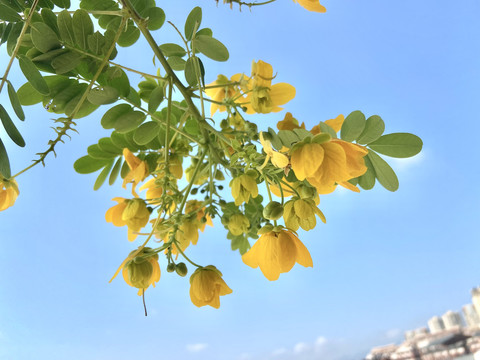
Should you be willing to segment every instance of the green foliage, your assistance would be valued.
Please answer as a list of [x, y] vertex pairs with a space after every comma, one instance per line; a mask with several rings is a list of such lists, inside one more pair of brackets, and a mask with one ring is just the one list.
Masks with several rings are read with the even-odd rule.
[[422, 140], [417, 136], [412, 134], [406, 133], [393, 133], [382, 136], [373, 142], [369, 143], [368, 146], [372, 149], [384, 155], [397, 158], [406, 158], [414, 156], [420, 152], [422, 148], [423, 144]]
[[229, 57], [229, 53], [227, 48], [221, 42], [214, 38], [210, 36], [204, 35], [197, 35], [192, 41], [194, 49], [198, 52], [202, 53], [213, 60], [222, 62], [227, 61]]
[[192, 10], [189, 14], [186, 20], [184, 28], [184, 32], [186, 40], [190, 41], [192, 39], [195, 29], [198, 30], [200, 26], [202, 19], [202, 10], [200, 7], [196, 7], [192, 9]]
[[351, 142], [358, 139], [363, 132], [366, 125], [365, 120], [365, 115], [360, 111], [354, 111], [348, 115], [345, 119], [341, 128], [340, 136], [342, 140]]
[[373, 151], [369, 151], [367, 158], [369, 159], [375, 173], [376, 178], [383, 187], [392, 192], [397, 190], [399, 186], [398, 178], [392, 168], [388, 164], [385, 160], [384, 160], [377, 154]]
[[360, 135], [358, 136], [357, 141], [360, 144], [368, 144], [378, 139], [383, 133], [385, 129], [385, 125], [383, 121], [380, 116], [376, 115], [371, 115], [366, 121], [364, 129]]
[[4, 128], [9, 136], [18, 146], [23, 147], [25, 146], [25, 142], [23, 138], [11, 119], [4, 107], [0, 103], [0, 119], [2, 123]]

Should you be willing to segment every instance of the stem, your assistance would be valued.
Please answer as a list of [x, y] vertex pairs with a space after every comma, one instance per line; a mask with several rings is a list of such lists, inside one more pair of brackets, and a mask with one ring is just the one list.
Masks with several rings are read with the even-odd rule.
[[172, 96], [172, 92], [173, 88], [172, 81], [171, 77], [169, 77], [169, 90], [168, 95], [167, 116], [166, 128], [165, 139], [165, 168], [168, 169], [169, 151], [169, 138], [170, 128], [171, 118]]
[[194, 170], [191, 180], [186, 189], [186, 191], [179, 208], [178, 212], [182, 214], [183, 208], [190, 193], [192, 187], [200, 168], [203, 163], [203, 160], [206, 154], [206, 149], [204, 149], [202, 154]]
[[10, 59], [0, 84], [0, 94], [7, 78], [12, 65], [20, 47], [20, 45], [32, 18], [39, 0], [34, 0], [28, 16], [23, 26], [20, 34], [17, 40], [17, 42]]
[[147, 315], [147, 310], [145, 302], [145, 289], [142, 289], [142, 297], [143, 303], [145, 314], [146, 317]]
[[185, 255], [185, 254], [182, 250], [176, 243], [176, 241], [173, 242], [178, 252], [189, 262], [193, 265], [199, 268], [203, 267], [202, 266], [195, 263]]

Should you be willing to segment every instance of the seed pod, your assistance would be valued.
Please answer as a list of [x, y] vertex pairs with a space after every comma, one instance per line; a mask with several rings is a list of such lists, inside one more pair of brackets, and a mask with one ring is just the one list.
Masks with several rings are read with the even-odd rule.
[[266, 205], [266, 206], [263, 211], [263, 214], [264, 218], [271, 220], [276, 220], [282, 217], [284, 210], [283, 206], [278, 202], [274, 201], [273, 201]]
[[178, 275], [182, 277], [186, 276], [188, 272], [187, 265], [186, 267], [185, 263], [181, 262], [176, 265], [175, 270]]

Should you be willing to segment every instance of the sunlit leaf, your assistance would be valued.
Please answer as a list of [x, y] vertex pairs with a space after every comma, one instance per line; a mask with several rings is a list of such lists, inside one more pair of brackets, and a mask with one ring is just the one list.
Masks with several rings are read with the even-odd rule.
[[411, 157], [417, 154], [421, 151], [423, 144], [422, 140], [418, 136], [408, 133], [393, 133], [391, 134], [383, 135], [377, 140], [368, 144], [370, 148], [384, 155], [397, 158], [406, 158]]
[[343, 123], [341, 128], [340, 135], [341, 139], [346, 141], [351, 142], [357, 139], [363, 131], [365, 127], [366, 122], [365, 120], [365, 116], [362, 112], [357, 110], [349, 114], [345, 119]]
[[50, 91], [47, 84], [42, 76], [36, 67], [31, 60], [24, 55], [18, 55], [19, 63], [21, 69], [23, 73], [27, 79], [32, 85], [36, 90], [42, 94], [47, 95]]
[[373, 151], [369, 151], [367, 156], [371, 163], [375, 172], [375, 175], [381, 185], [388, 190], [393, 192], [397, 190], [399, 186], [398, 178], [392, 168], [378, 155]]
[[197, 6], [197, 7], [193, 8], [189, 14], [186, 20], [184, 28], [185, 36], [186, 40], [191, 40], [193, 36], [195, 29], [199, 29], [202, 19], [202, 10], [201, 8]]
[[194, 39], [194, 45], [195, 49], [199, 51], [205, 55], [213, 60], [220, 61], [227, 61], [229, 57], [229, 53], [227, 49], [221, 42], [214, 38], [209, 36], [204, 35], [200, 35]]

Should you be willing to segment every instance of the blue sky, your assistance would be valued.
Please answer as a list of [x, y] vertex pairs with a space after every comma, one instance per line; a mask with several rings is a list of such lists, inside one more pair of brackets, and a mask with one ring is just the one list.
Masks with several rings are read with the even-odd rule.
[[[289, 0], [280, 0], [268, 6], [233, 11], [221, 3], [203, 1], [203, 25], [213, 27], [214, 35], [228, 46], [231, 59], [225, 63], [205, 62], [207, 83], [214, 80], [217, 74], [249, 73], [252, 59], [260, 59], [272, 64], [278, 80], [295, 85], [298, 94], [285, 108], [309, 128], [324, 120], [359, 109], [368, 115], [378, 114], [386, 121], [386, 132], [412, 132], [424, 139], [423, 153], [412, 159], [390, 161], [400, 179], [400, 189], [393, 194], [380, 187], [358, 194], [341, 191], [322, 197], [320, 206], [327, 218], [327, 224], [299, 234], [315, 261], [313, 269], [297, 266], [274, 283], [265, 279], [259, 270], [246, 267], [238, 254], [231, 251], [222, 226], [207, 228], [196, 247], [189, 247], [189, 254], [203, 264], [216, 264], [234, 293], [221, 299], [221, 309], [197, 308], [190, 303], [188, 280], [165, 272], [166, 261], [161, 262], [162, 277], [156, 289], [147, 291], [148, 317], [144, 317], [140, 297], [119, 278], [109, 285], [108, 280], [125, 255], [139, 244], [127, 242], [126, 229], [104, 222], [105, 211], [113, 205], [111, 198], [128, 194], [119, 184], [92, 192], [95, 176], [77, 175], [71, 165], [100, 137], [109, 134], [99, 124], [102, 111], [78, 121], [78, 135], [58, 147], [58, 158], [48, 157], [46, 168], [37, 167], [18, 178], [21, 193], [14, 207], [0, 213], [0, 359], [63, 359], [124, 360], [134, 356], [158, 359], [311, 359], [358, 360], [373, 346], [399, 340], [404, 330], [425, 325], [429, 317], [459, 308], [470, 301], [469, 290], [480, 282], [478, 224], [480, 201], [477, 135], [480, 131], [477, 108], [480, 90], [479, 1], [409, 0], [398, 2], [374, 0], [323, 0], [327, 14], [310, 13]], [[23, 150], [6, 141], [14, 173], [28, 165], [36, 152], [43, 151], [52, 135], [50, 115], [40, 107], [26, 107], [26, 123], [17, 123], [28, 144]], [[198, 2], [169, 0], [161, 4], [169, 20], [182, 27], [187, 14]], [[117, 60], [153, 72], [150, 54], [140, 42], [136, 51], [122, 50]], [[155, 34], [159, 42], [179, 41], [167, 25]], [[284, 113], [256, 118], [261, 130], [283, 118]], [[4, 47], [0, 48], [0, 69], [4, 69], [8, 59]], [[20, 75], [11, 77], [17, 89], [25, 81]], [[1, 104], [9, 103], [5, 93], [0, 94]]]

